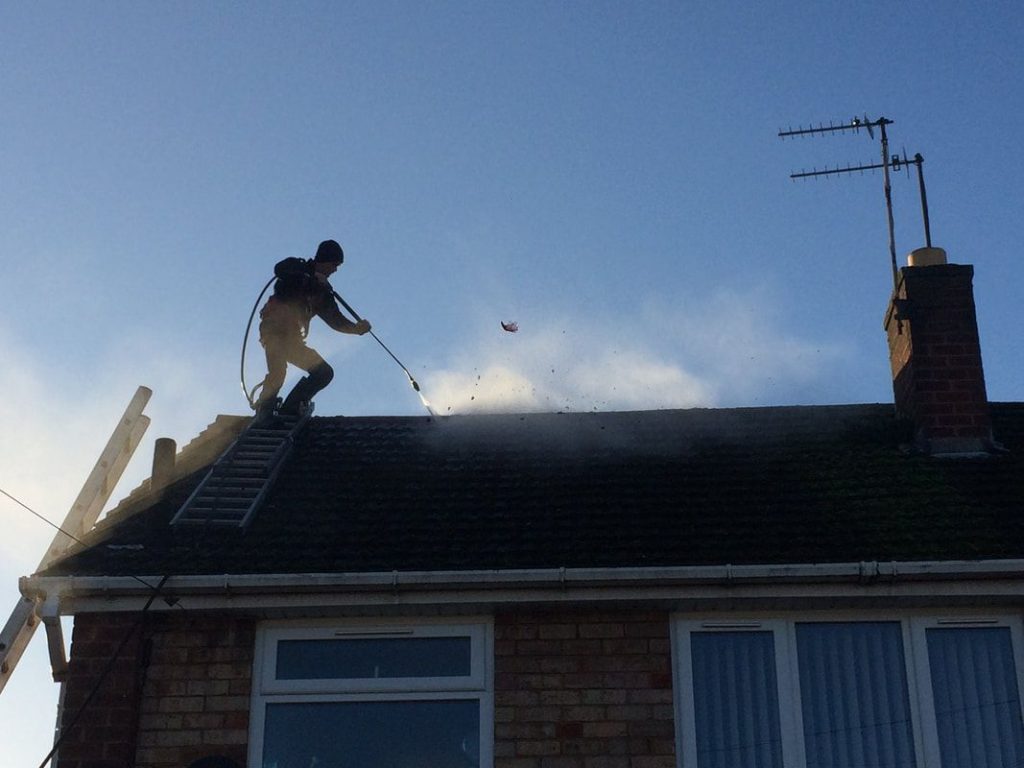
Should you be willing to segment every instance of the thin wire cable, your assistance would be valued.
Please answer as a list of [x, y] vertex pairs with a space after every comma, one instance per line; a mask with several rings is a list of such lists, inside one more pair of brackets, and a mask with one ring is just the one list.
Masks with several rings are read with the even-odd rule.
[[[64, 529], [33, 509], [23, 502], [0, 487], [0, 494], [6, 497], [17, 504], [40, 520], [84, 547], [90, 546], [85, 541]], [[131, 577], [151, 590], [155, 590], [155, 587], [139, 577], [132, 574]]]
[[66, 737], [73, 729], [105, 681], [124, 648], [135, 633], [142, 625], [147, 612], [158, 595], [170, 575], [165, 575], [154, 589], [153, 593], [141, 611], [137, 620], [123, 637], [114, 651], [93, 687], [66, 727], [61, 727], [61, 734], [56, 740], [52, 748], [40, 764], [38, 768], [44, 768], [50, 761]]
[[56, 530], [60, 532], [79, 543], [84, 544], [80, 539], [62, 528], [31, 508], [26, 504], [1, 488], [0, 489], [0, 494], [8, 498], [39, 519]]

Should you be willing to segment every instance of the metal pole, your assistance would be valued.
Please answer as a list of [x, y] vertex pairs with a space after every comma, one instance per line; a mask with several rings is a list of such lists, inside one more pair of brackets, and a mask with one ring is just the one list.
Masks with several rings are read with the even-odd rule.
[[[431, 416], [435, 415], [432, 407], [422, 392], [420, 386], [408, 369], [394, 354], [377, 336], [371, 329], [369, 333], [381, 347], [394, 361], [401, 368], [408, 378], [412, 387]], [[359, 315], [336, 291], [332, 291], [334, 297], [355, 319], [358, 323], [363, 320]]]
[[925, 233], [927, 247], [932, 248], [930, 229], [930, 224], [926, 192], [923, 171], [923, 164], [924, 158], [920, 153], [916, 153], [914, 159], [917, 167], [923, 218]]
[[[409, 371], [382, 341], [377, 336], [371, 329], [369, 333], [406, 374], [415, 390], [419, 392], [419, 386]], [[355, 319], [358, 323], [363, 320], [356, 311], [338, 294], [334, 291], [334, 296]]]
[[886, 125], [892, 122], [881, 116], [877, 122], [881, 132], [881, 146], [884, 181], [884, 188], [887, 211], [890, 256], [894, 290], [898, 284], [898, 271], [895, 245], [894, 224], [889, 166], [888, 143]]

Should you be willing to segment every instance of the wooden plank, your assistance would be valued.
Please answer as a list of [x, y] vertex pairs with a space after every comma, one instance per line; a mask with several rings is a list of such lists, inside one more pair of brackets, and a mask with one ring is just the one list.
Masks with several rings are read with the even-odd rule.
[[[153, 392], [147, 387], [140, 386], [131, 400], [63, 522], [61, 529], [79, 538], [91, 529], [107, 501], [149, 424], [149, 419], [141, 414]], [[42, 570], [61, 555], [74, 541], [62, 532], [58, 532], [36, 570]]]
[[153, 392], [145, 387], [139, 387], [127, 407], [65, 520], [64, 529], [84, 534], [92, 528], [149, 425], [149, 419], [141, 414]]
[[[45, 552], [36, 571], [40, 571], [59, 557], [75, 542], [73, 537], [79, 537], [92, 528], [149, 424], [149, 419], [141, 414], [153, 391], [140, 386], [133, 397], [73, 504], [50, 546]], [[33, 601], [21, 598], [0, 634], [0, 693], [5, 686], [39, 624], [39, 620]], [[63, 637], [59, 617], [48, 625], [48, 643], [55, 676], [63, 674], [66, 668]]]
[[132, 427], [123, 449], [109, 466], [106, 473], [102, 478], [96, 495], [86, 509], [79, 524], [79, 534], [84, 535], [91, 530], [120, 480], [126, 467], [142, 440], [150, 424], [150, 418], [142, 414]]

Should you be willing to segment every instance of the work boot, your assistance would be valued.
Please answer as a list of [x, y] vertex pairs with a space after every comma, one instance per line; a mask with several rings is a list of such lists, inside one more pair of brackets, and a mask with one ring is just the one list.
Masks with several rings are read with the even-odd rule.
[[290, 397], [281, 407], [278, 415], [282, 417], [296, 417], [304, 415], [311, 409], [311, 402], [303, 400], [292, 400]]
[[273, 428], [279, 425], [280, 421], [275, 412], [281, 405], [281, 398], [276, 398], [264, 400], [257, 404], [256, 411], [253, 422], [255, 424], [265, 428]]
[[308, 407], [311, 395], [310, 377], [307, 376], [300, 380], [288, 395], [279, 409], [279, 415], [284, 416], [297, 416], [303, 414]]
[[325, 362], [321, 362], [296, 384], [285, 399], [278, 412], [283, 415], [302, 415], [306, 413], [315, 395], [330, 383], [334, 375], [333, 369]]

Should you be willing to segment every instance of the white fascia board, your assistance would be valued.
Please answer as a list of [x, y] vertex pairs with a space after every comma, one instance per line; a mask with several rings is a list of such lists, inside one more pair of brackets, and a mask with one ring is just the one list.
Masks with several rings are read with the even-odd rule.
[[[681, 604], [707, 601], [840, 600], [988, 599], [1024, 603], [1024, 560], [1015, 560], [852, 563], [633, 568], [573, 568], [521, 570], [396, 572], [319, 574], [186, 575], [169, 577], [161, 593], [175, 597], [189, 610], [277, 610], [327, 608], [494, 606], [517, 604], [576, 604], [620, 602]], [[138, 577], [27, 577], [20, 582], [23, 595], [59, 601], [61, 615], [100, 611], [131, 611], [141, 609], [152, 593], [142, 582], [155, 585], [164, 577], [153, 575]], [[170, 610], [175, 607], [157, 599], [150, 610]]]

